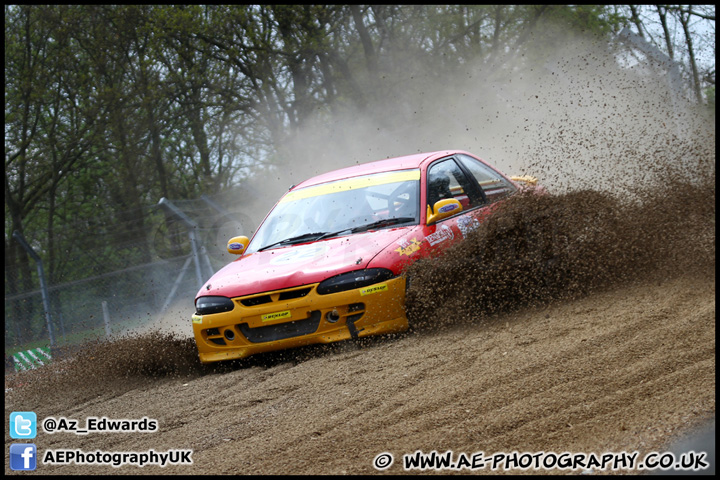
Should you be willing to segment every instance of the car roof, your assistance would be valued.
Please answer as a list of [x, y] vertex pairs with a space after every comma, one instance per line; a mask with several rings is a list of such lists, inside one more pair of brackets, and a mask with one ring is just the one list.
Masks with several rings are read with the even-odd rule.
[[291, 190], [294, 190], [318, 184], [340, 180], [353, 177], [376, 173], [408, 169], [420, 168], [424, 163], [457, 153], [468, 153], [460, 150], [441, 150], [443, 151], [426, 152], [402, 156], [381, 160], [368, 162], [361, 164], [332, 171], [310, 178], [294, 186]]

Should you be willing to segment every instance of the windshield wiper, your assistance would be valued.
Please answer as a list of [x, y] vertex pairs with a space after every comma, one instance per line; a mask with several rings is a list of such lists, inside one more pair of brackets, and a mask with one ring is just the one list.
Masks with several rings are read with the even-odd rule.
[[348, 231], [352, 233], [356, 233], [376, 228], [403, 223], [416, 220], [414, 217], [394, 217], [373, 222], [369, 224], [355, 227], [348, 227], [335, 232], [329, 232], [319, 236], [316, 240], [324, 239], [336, 236], [344, 232]]
[[299, 243], [306, 240], [314, 240], [328, 234], [325, 232], [315, 232], [313, 233], [307, 233], [289, 238], [276, 242], [270, 244], [260, 248], [256, 251], [259, 252], [268, 249], [275, 246], [287, 244]]
[[369, 230], [375, 228], [379, 228], [392, 225], [414, 221], [415, 221], [415, 217], [394, 217], [380, 220], [372, 223], [352, 228], [351, 231], [353, 233]]

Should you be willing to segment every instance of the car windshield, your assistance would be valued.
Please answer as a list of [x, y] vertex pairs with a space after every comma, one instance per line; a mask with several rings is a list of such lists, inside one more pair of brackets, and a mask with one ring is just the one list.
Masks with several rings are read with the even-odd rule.
[[278, 203], [260, 227], [247, 249], [248, 253], [270, 248], [365, 231], [370, 229], [419, 223], [419, 198], [420, 170], [413, 169], [366, 175], [312, 186], [289, 192]]

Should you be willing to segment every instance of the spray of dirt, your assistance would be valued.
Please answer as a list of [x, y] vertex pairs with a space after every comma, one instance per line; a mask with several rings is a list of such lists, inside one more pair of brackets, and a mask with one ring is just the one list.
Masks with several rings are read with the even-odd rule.
[[40, 369], [28, 371], [5, 377], [6, 392], [18, 391], [22, 396], [23, 403], [33, 408], [49, 404], [70, 408], [76, 404], [88, 401], [101, 396], [110, 398], [158, 380], [196, 376], [202, 372], [193, 339], [155, 331], [144, 334], [129, 334], [117, 337], [112, 340], [94, 342], [83, 346], [82, 350], [62, 360], [56, 361]]
[[467, 237], [465, 241], [450, 248], [437, 257], [422, 260], [406, 269], [411, 282], [406, 308], [412, 324], [436, 328], [446, 322], [470, 320], [500, 312], [575, 298], [601, 288], [614, 287], [650, 277], [669, 278], [679, 275], [712, 275], [715, 264], [715, 190], [713, 176], [698, 184], [674, 181], [637, 195], [632, 201], [601, 192], [585, 190], [556, 195], [537, 196], [530, 193], [508, 199], [494, 214]]

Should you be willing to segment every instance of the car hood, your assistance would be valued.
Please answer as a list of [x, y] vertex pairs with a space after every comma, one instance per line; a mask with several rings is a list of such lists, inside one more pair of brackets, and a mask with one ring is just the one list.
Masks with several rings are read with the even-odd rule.
[[354, 270], [365, 268], [376, 255], [415, 226], [372, 231], [308, 243], [267, 250], [244, 255], [224, 267], [212, 276], [201, 288], [196, 297], [217, 295], [231, 298], [320, 282], [332, 276]]

